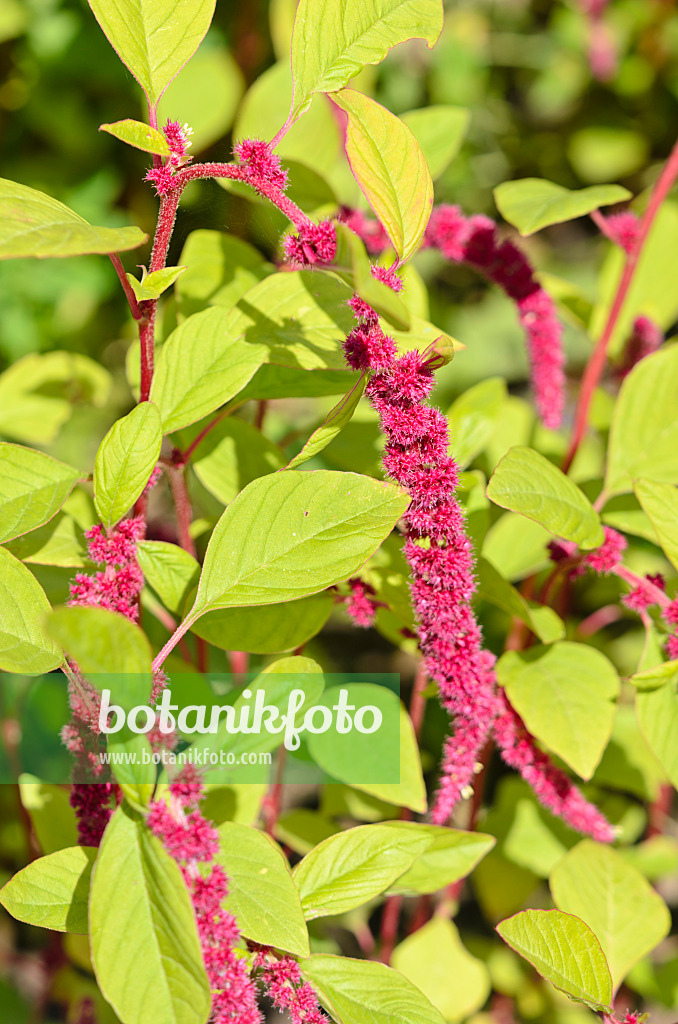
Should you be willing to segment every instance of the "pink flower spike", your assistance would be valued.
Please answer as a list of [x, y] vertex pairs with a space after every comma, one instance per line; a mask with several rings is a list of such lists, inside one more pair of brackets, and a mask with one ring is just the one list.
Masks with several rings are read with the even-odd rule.
[[602, 574], [611, 573], [621, 559], [623, 553], [627, 546], [627, 541], [621, 534], [606, 525], [604, 529], [605, 540], [603, 545], [587, 554], [584, 559], [585, 564], [596, 572]]
[[168, 143], [172, 154], [176, 159], [172, 162], [174, 166], [178, 166], [185, 162], [185, 158], [188, 150], [192, 144], [189, 137], [193, 134], [193, 129], [186, 123], [182, 125], [179, 122], [168, 120], [162, 131]]
[[175, 187], [173, 170], [171, 166], [169, 164], [154, 168], [149, 169], [144, 178], [145, 181], [149, 181], [155, 185], [157, 195], [162, 197], [171, 192]]
[[631, 253], [635, 248], [640, 237], [641, 227], [641, 220], [631, 211], [625, 211], [604, 218], [604, 223], [601, 227], [605, 235], [627, 253]]
[[336, 254], [336, 231], [331, 221], [326, 220], [316, 224], [311, 224], [300, 228], [297, 236], [289, 235], [285, 237], [284, 242], [285, 251], [291, 262], [304, 266], [310, 266], [320, 263], [331, 263]]
[[249, 182], [264, 192], [267, 185], [283, 192], [287, 186], [288, 176], [286, 171], [282, 169], [279, 157], [274, 154], [267, 143], [256, 139], [246, 139], [234, 145], [234, 152], [247, 172]]
[[373, 625], [375, 617], [375, 608], [369, 596], [376, 593], [371, 586], [356, 578], [348, 581], [351, 593], [346, 605], [346, 611], [356, 626], [367, 628]]

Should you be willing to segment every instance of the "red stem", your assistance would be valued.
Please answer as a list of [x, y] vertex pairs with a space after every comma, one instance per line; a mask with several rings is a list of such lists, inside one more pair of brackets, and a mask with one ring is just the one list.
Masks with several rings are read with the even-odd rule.
[[143, 314], [134, 292], [127, 278], [121, 259], [117, 253], [109, 253], [109, 257], [115, 269], [121, 283], [123, 290], [128, 301], [133, 318], [138, 321], [142, 319]]
[[648, 235], [657, 214], [678, 176], [678, 141], [668, 158], [654, 187], [647, 207], [641, 220], [638, 239], [631, 252], [627, 255], [622, 274], [607, 321], [583, 374], [570, 444], [562, 469], [566, 473], [571, 466], [586, 430], [593, 393], [600, 382], [606, 364], [608, 347], [621, 313], [636, 271], [639, 259]]
[[[189, 181], [202, 178], [226, 178], [242, 181], [253, 187], [267, 198], [275, 205], [299, 228], [310, 226], [313, 222], [302, 210], [279, 189], [262, 180], [255, 179], [246, 165], [238, 165], [227, 163], [206, 163], [204, 164], [194, 164], [184, 167], [175, 174], [176, 189], [178, 193]], [[174, 191], [168, 195], [175, 195]]]

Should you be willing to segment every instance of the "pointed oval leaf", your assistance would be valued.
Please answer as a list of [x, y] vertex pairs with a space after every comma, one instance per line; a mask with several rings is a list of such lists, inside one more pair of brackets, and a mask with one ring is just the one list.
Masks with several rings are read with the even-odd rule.
[[678, 569], [678, 489], [667, 484], [649, 480], [637, 480], [634, 486], [635, 493], [643, 509], [650, 520], [663, 551], [674, 567]]
[[292, 117], [296, 118], [307, 109], [313, 92], [331, 92], [340, 89], [367, 64], [380, 63], [391, 47], [411, 38], [423, 38], [431, 48], [435, 43], [443, 27], [443, 13], [441, 0], [299, 0], [294, 25], [292, 43], [292, 66], [294, 82]]
[[656, 688], [639, 691], [636, 695], [636, 714], [641, 731], [647, 740], [650, 748], [674, 787], [678, 787], [678, 692], [677, 688], [678, 676], [675, 672], [663, 685]]
[[608, 496], [631, 491], [634, 479], [643, 478], [665, 483], [678, 483], [678, 419], [676, 412], [678, 401], [678, 344], [671, 344], [640, 361], [624, 380], [615, 406], [610, 433], [605, 484], [605, 491]]
[[104, 438], [97, 452], [94, 473], [94, 499], [96, 508], [104, 525], [110, 527], [119, 521], [142, 493], [159, 458], [162, 441], [162, 426], [159, 411], [153, 403], [147, 401], [139, 404], [127, 415], [116, 421]]
[[510, 449], [497, 466], [487, 487], [487, 495], [495, 504], [518, 513], [539, 523], [556, 536], [575, 542], [585, 550], [600, 546], [605, 538], [598, 514], [578, 486], [541, 454], [527, 447], [517, 446]]
[[68, 207], [42, 192], [5, 179], [0, 179], [0, 259], [35, 257], [39, 258], [72, 256], [97, 253], [104, 254], [137, 248], [147, 240], [147, 235], [137, 227], [114, 228], [93, 226]]
[[108, 133], [131, 146], [150, 153], [165, 157], [170, 155], [171, 150], [166, 138], [159, 130], [144, 123], [131, 119], [125, 119], [118, 122], [102, 124], [99, 129]]
[[145, 275], [141, 281], [130, 274], [126, 275], [136, 297], [139, 302], [156, 299], [176, 281], [187, 268], [183, 266], [165, 268]]
[[146, 580], [171, 612], [181, 614], [187, 597], [193, 587], [197, 585], [200, 573], [200, 565], [196, 559], [177, 545], [168, 542], [143, 540], [137, 543], [137, 560]]
[[524, 720], [528, 730], [552, 751], [557, 754], [583, 779], [590, 779], [600, 760], [611, 735], [620, 681], [614, 666], [600, 651], [583, 644], [562, 641], [549, 646], [536, 646], [522, 652], [508, 651], [497, 662], [497, 678], [506, 690], [510, 702]]
[[355, 178], [379, 220], [383, 225], [399, 257], [403, 260], [410, 258], [419, 246], [430, 217], [433, 199], [433, 186], [425, 158], [413, 133], [403, 122], [384, 107], [355, 90], [344, 90], [331, 96], [333, 102], [348, 114], [346, 152]]
[[0, 543], [19, 537], [45, 524], [55, 516], [66, 500], [81, 475], [78, 470], [41, 452], [15, 444], [0, 442]]
[[497, 207], [504, 219], [517, 228], [522, 236], [528, 236], [549, 225], [565, 222], [585, 215], [599, 208], [628, 200], [633, 196], [628, 190], [618, 185], [598, 185], [576, 190], [570, 190], [547, 180], [531, 178], [505, 182], [493, 189]]
[[376, 550], [409, 505], [409, 496], [395, 486], [356, 474], [331, 471], [304, 472], [291, 470], [257, 479], [247, 486], [229, 506], [217, 524], [208, 546], [195, 604], [189, 617], [194, 622], [204, 612], [218, 608], [258, 605], [290, 600], [323, 590], [351, 576]]
[[377, 962], [330, 955], [314, 955], [301, 963], [302, 973], [315, 989], [324, 1007], [339, 1024], [400, 1024], [443, 1024], [444, 1018], [417, 986], [395, 970]]
[[48, 632], [76, 662], [84, 675], [111, 674], [151, 675], [151, 651], [149, 642], [139, 626], [117, 613], [99, 607], [61, 607], [54, 610], [47, 623]]
[[123, 1024], [136, 1024], [140, 1021], [161, 1021], [165, 1024], [204, 1024], [208, 1017], [211, 1003], [209, 984], [205, 972], [192, 904], [178, 865], [172, 860], [141, 818], [123, 804], [115, 813], [106, 830], [93, 875], [90, 902], [90, 938], [93, 963], [99, 987]]
[[306, 920], [339, 914], [360, 906], [387, 890], [391, 884], [411, 867], [418, 856], [428, 848], [431, 841], [428, 835], [418, 830], [393, 829], [387, 824], [357, 826], [331, 836], [314, 848], [294, 869], [293, 878], [300, 895]]
[[671, 917], [664, 901], [639, 871], [618, 851], [585, 838], [566, 854], [556, 865], [548, 880], [554, 900], [560, 910], [581, 918], [593, 931], [600, 943], [608, 964], [615, 992], [631, 967], [652, 950], [670, 931]]
[[[432, 825], [419, 825], [419, 829], [424, 829], [431, 839], [428, 849], [421, 854], [410, 868], [393, 883], [389, 889], [389, 893], [412, 895], [436, 892], [467, 876], [492, 848], [496, 843], [495, 836]], [[402, 823], [391, 823], [391, 827], [402, 827]]]
[[193, 625], [192, 632], [225, 651], [240, 650], [252, 653], [278, 653], [297, 649], [306, 643], [322, 629], [330, 615], [334, 605], [334, 599], [331, 592], [325, 592], [281, 604], [261, 605], [249, 608], [231, 608], [208, 612]]
[[410, 129], [418, 141], [428, 165], [433, 180], [438, 179], [459, 151], [467, 131], [470, 120], [470, 111], [461, 107], [434, 104], [428, 107], [409, 111], [401, 115], [401, 119]]
[[575, 1001], [583, 1003], [596, 1011], [611, 1013], [612, 983], [608, 966], [600, 944], [592, 930], [580, 918], [555, 910], [527, 910], [516, 914], [498, 924], [496, 930], [508, 945], [528, 961], [540, 975]]
[[45, 631], [44, 620], [52, 609], [42, 588], [30, 571], [4, 548], [0, 548], [0, 669], [9, 672], [33, 675], [51, 671], [63, 662], [63, 655]]
[[120, 58], [145, 91], [150, 108], [155, 108], [164, 90], [193, 55], [207, 32], [213, 16], [216, 0], [89, 0], [90, 6], [100, 26]]
[[45, 783], [30, 774], [22, 773], [18, 779], [21, 802], [28, 814], [40, 848], [44, 854], [50, 854], [68, 847], [75, 846], [78, 842], [78, 831], [75, 811], [70, 805], [68, 790], [62, 786]]
[[229, 879], [229, 893], [224, 907], [234, 915], [243, 935], [247, 938], [264, 945], [270, 945], [301, 957], [310, 955], [308, 933], [298, 892], [292, 880], [288, 863], [281, 850], [271, 837], [253, 827], [233, 822], [226, 822], [219, 827], [219, 852], [216, 859], [224, 867]]
[[32, 925], [57, 931], [88, 934], [88, 904], [91, 874], [98, 851], [92, 847], [76, 846], [57, 851], [33, 861], [11, 878], [0, 891], [0, 902], [14, 918]]

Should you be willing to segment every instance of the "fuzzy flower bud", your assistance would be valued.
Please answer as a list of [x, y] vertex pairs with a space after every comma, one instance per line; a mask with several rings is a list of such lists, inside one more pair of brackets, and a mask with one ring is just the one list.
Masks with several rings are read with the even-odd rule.
[[331, 221], [326, 220], [316, 224], [311, 224], [300, 228], [297, 236], [289, 235], [285, 237], [284, 242], [285, 251], [291, 262], [304, 266], [311, 266], [318, 263], [331, 263], [336, 254], [336, 231]]
[[234, 145], [234, 152], [248, 173], [248, 180], [254, 187], [270, 186], [283, 192], [287, 186], [288, 174], [282, 169], [279, 157], [273, 153], [267, 143], [256, 139], [246, 139]]
[[584, 560], [585, 564], [596, 572], [602, 574], [608, 574], [617, 566], [627, 545], [626, 539], [616, 531], [605, 525], [604, 529], [605, 541], [600, 547], [588, 553]]

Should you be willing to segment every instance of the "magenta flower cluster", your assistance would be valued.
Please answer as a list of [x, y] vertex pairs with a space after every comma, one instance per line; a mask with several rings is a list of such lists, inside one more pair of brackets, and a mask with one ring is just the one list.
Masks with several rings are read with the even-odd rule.
[[[560, 425], [564, 403], [564, 357], [562, 345], [562, 328], [557, 318], [553, 301], [536, 280], [532, 267], [523, 252], [510, 241], [500, 241], [495, 223], [483, 216], [465, 217], [457, 206], [441, 205], [433, 210], [425, 235], [424, 246], [435, 248], [449, 261], [470, 265], [504, 290], [516, 304], [521, 324], [525, 331], [531, 368], [532, 385], [539, 414], [547, 427], [556, 428]], [[343, 210], [340, 217], [362, 238], [371, 253], [381, 252], [390, 244], [382, 227], [364, 217], [361, 213]]]
[[145, 534], [145, 525], [141, 516], [122, 521], [108, 533], [100, 523], [86, 532], [89, 554], [92, 561], [104, 567], [93, 575], [77, 573], [70, 587], [70, 605], [98, 607], [113, 611], [133, 621], [138, 619], [138, 598], [143, 585], [143, 576], [136, 560], [136, 544]]
[[372, 597], [375, 593], [374, 588], [365, 582], [357, 578], [348, 580], [348, 585], [350, 589], [350, 594], [346, 604], [347, 613], [355, 625], [364, 628], [368, 628], [374, 623], [376, 609]]
[[228, 893], [228, 883], [225, 871], [220, 865], [213, 863], [219, 848], [217, 832], [198, 810], [198, 803], [203, 793], [203, 785], [198, 776], [186, 769], [181, 778], [170, 784], [169, 804], [160, 799], [151, 804], [147, 819], [148, 826], [161, 841], [169, 854], [179, 865], [190, 894], [195, 913], [204, 962], [212, 993], [212, 1024], [261, 1024], [262, 1018], [257, 1005], [257, 992], [249, 973], [247, 962], [235, 949], [241, 939], [236, 919], [221, 906]]
[[[521, 720], [497, 691], [493, 655], [483, 649], [481, 632], [472, 608], [475, 585], [472, 547], [465, 531], [464, 516], [456, 498], [458, 467], [448, 454], [449, 440], [446, 417], [425, 403], [433, 388], [436, 357], [412, 351], [398, 357], [394, 340], [383, 333], [376, 312], [356, 296], [350, 302], [358, 322], [345, 341], [347, 363], [356, 370], [373, 371], [365, 391], [378, 414], [387, 440], [383, 461], [386, 473], [410, 492], [411, 503], [404, 517], [406, 536], [404, 552], [412, 572], [411, 590], [419, 642], [429, 677], [436, 681], [442, 703], [454, 720], [454, 734], [446, 741], [440, 782], [432, 812], [433, 822], [445, 824], [458, 800], [469, 795], [484, 747], [493, 733], [504, 759], [524, 776], [545, 805], [578, 829], [610, 841], [614, 833], [601, 814], [537, 747]], [[466, 253], [497, 275], [485, 257], [497, 247], [493, 225], [484, 219], [472, 229], [454, 208], [447, 208], [435, 227], [437, 242], [449, 252]], [[531, 272], [522, 259], [510, 257], [501, 274], [515, 296], [527, 290]], [[458, 232], [451, 231], [455, 222], [461, 227]]]
[[646, 316], [638, 316], [634, 321], [631, 334], [625, 344], [621, 362], [617, 368], [616, 373], [617, 377], [623, 379], [633, 368], [639, 362], [647, 356], [658, 350], [664, 341], [664, 335], [660, 327], [650, 318]]
[[315, 991], [309, 983], [303, 981], [298, 963], [290, 956], [278, 956], [268, 947], [257, 947], [258, 951], [255, 961], [258, 978], [263, 982], [266, 993], [276, 1008], [287, 1013], [292, 1024], [329, 1024], [328, 1019], [320, 1009]]

